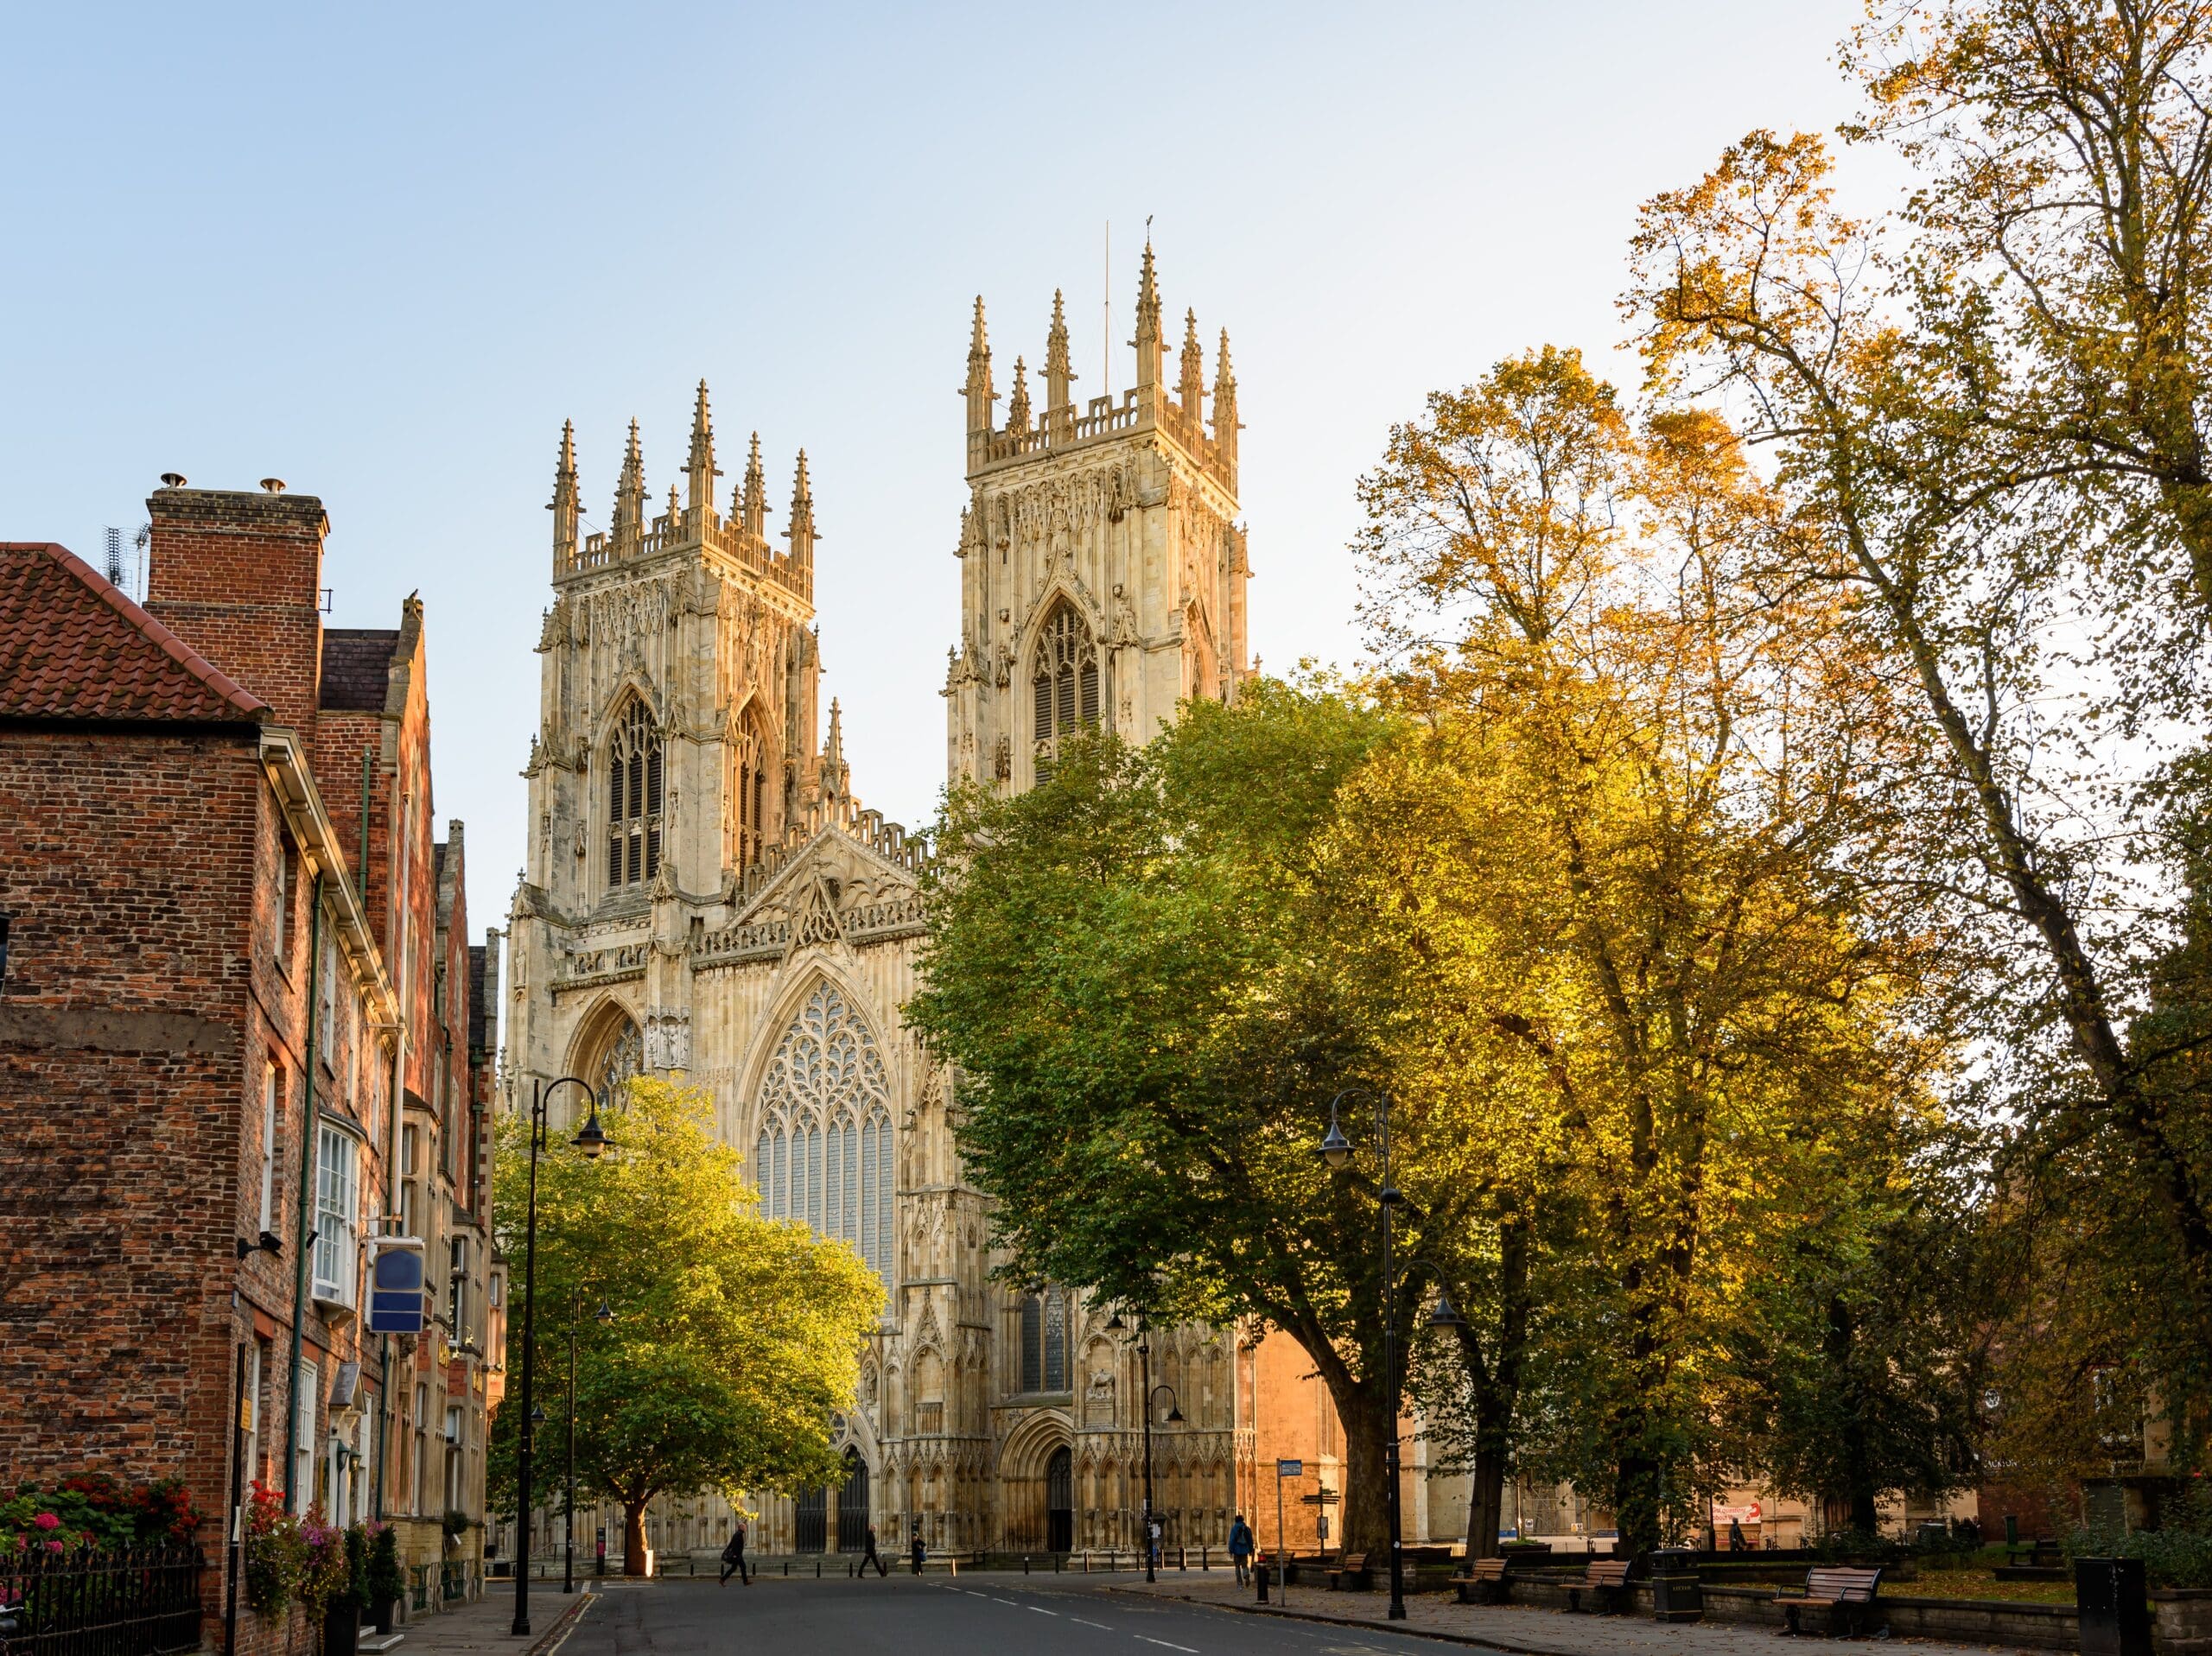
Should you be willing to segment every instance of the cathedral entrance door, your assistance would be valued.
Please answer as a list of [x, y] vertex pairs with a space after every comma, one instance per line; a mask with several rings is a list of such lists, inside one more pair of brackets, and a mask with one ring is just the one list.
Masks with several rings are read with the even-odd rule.
[[837, 1551], [842, 1553], [856, 1553], [864, 1551], [869, 1510], [869, 1482], [868, 1469], [853, 1450], [846, 1451], [847, 1477], [837, 1496]]
[[1071, 1450], [1065, 1446], [1055, 1450], [1048, 1461], [1046, 1475], [1046, 1488], [1047, 1551], [1064, 1553], [1073, 1551], [1073, 1509]]
[[826, 1550], [827, 1490], [817, 1486], [802, 1492], [795, 1498], [795, 1531], [794, 1551], [799, 1553], [821, 1553]]

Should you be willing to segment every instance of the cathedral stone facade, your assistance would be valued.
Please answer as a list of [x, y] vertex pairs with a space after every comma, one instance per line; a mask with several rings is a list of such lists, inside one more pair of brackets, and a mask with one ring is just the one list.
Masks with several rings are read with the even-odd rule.
[[[530, 860], [512, 910], [506, 1086], [518, 1103], [537, 1080], [662, 1074], [705, 1089], [762, 1193], [763, 1211], [849, 1241], [883, 1278], [888, 1308], [866, 1344], [858, 1407], [837, 1424], [849, 1470], [840, 1488], [753, 1497], [761, 1551], [855, 1550], [871, 1522], [888, 1550], [919, 1529], [933, 1549], [1130, 1549], [1139, 1536], [1146, 1383], [1173, 1387], [1153, 1412], [1154, 1496], [1168, 1545], [1221, 1545], [1242, 1490], [1255, 1492], [1257, 1355], [1226, 1329], [1152, 1329], [1148, 1346], [1072, 1294], [995, 1280], [987, 1200], [966, 1182], [954, 1144], [957, 1088], [902, 1025], [926, 919], [917, 886], [926, 845], [857, 803], [842, 754], [840, 708], [819, 717], [812, 492], [802, 453], [779, 546], [772, 539], [757, 437], [725, 515], [715, 504], [716, 447], [702, 384], [682, 477], [654, 512], [633, 423], [607, 532], [580, 536], [576, 455], [564, 430], [551, 504], [554, 599], [541, 634], [542, 719], [529, 756]], [[1231, 699], [1246, 671], [1244, 536], [1236, 522], [1236, 398], [1224, 334], [1210, 392], [1194, 319], [1186, 321], [1176, 381], [1166, 382], [1160, 297], [1147, 248], [1136, 311], [1135, 388], [1077, 404], [1061, 305], [1054, 300], [1039, 407], [1018, 359], [1002, 415], [979, 299], [964, 384], [969, 501], [958, 537], [963, 624], [946, 676], [950, 775], [1018, 790], [1047, 775], [1067, 734], [1096, 723], [1144, 740], [1190, 695]], [[662, 1551], [720, 1544], [727, 1510], [713, 1500], [664, 1503], [648, 1527]]]

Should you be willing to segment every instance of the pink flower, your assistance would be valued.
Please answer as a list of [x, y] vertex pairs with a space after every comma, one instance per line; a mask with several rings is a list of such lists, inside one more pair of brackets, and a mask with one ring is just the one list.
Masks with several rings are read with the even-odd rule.
[[52, 1552], [59, 1553], [65, 1551], [64, 1544], [58, 1540], [49, 1540], [44, 1544], [48, 1550]]
[[34, 1520], [35, 1526], [44, 1530], [52, 1530], [59, 1527], [61, 1522], [55, 1514], [49, 1512], [38, 1513]]

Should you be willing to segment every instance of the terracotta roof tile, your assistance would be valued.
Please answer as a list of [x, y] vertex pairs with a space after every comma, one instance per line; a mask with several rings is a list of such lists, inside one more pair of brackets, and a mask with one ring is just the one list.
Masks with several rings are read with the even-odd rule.
[[250, 722], [266, 715], [268, 706], [218, 669], [86, 564], [58, 544], [0, 542], [0, 717]]

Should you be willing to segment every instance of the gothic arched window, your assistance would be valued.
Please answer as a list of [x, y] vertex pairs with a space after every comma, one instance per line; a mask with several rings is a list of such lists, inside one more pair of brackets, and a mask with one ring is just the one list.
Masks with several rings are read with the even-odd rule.
[[658, 871], [662, 848], [663, 757], [661, 739], [642, 701], [633, 698], [617, 725], [608, 749], [607, 885], [610, 891], [654, 879]]
[[734, 758], [731, 777], [732, 804], [730, 817], [734, 825], [733, 866], [741, 871], [749, 866], [765, 850], [767, 822], [769, 746], [764, 737], [748, 722], [734, 742]]
[[779, 1042], [763, 1077], [754, 1169], [764, 1214], [770, 1218], [804, 1221], [820, 1235], [851, 1243], [886, 1284], [890, 1282], [894, 1219], [893, 1149], [888, 1076], [872, 1031], [833, 984], [818, 980]]
[[1026, 1393], [1067, 1392], [1068, 1388], [1067, 1306], [1065, 1291], [1054, 1285], [1025, 1296], [1021, 1308], [1021, 1391]]
[[1033, 720], [1036, 779], [1040, 783], [1049, 778], [1058, 762], [1061, 740], [1080, 728], [1097, 726], [1100, 718], [1101, 683], [1097, 648], [1089, 626], [1071, 606], [1062, 601], [1046, 622], [1038, 648], [1033, 676]]

